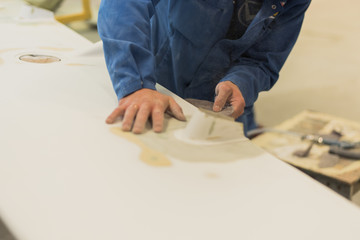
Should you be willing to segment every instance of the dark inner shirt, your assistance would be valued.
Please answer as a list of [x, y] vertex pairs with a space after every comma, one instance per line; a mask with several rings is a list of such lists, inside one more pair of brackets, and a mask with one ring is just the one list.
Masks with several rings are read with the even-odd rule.
[[232, 39], [232, 40], [240, 38], [245, 32], [246, 30], [261, 8], [263, 3], [263, 0], [233, 0], [234, 6], [234, 10], [230, 26], [228, 32], [226, 36], [227, 39]]

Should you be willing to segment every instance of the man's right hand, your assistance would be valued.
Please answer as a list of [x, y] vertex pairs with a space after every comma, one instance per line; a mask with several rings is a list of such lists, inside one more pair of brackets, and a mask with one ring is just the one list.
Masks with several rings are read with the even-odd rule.
[[181, 108], [175, 101], [173, 98], [166, 95], [160, 93], [155, 90], [147, 89], [143, 88], [121, 99], [117, 108], [110, 114], [106, 120], [106, 123], [110, 124], [115, 122], [118, 117], [123, 117], [122, 128], [123, 131], [131, 131], [134, 133], [138, 134], [143, 132], [146, 123], [150, 116], [152, 119], [152, 127], [155, 132], [160, 132], [163, 130], [164, 114], [168, 109], [173, 116], [179, 120], [184, 121], [186, 120]]

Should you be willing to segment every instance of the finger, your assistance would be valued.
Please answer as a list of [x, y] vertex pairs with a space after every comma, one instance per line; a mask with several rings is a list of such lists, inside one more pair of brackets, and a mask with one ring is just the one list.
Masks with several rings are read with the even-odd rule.
[[138, 134], [142, 133], [145, 127], [147, 121], [149, 117], [151, 110], [148, 104], [143, 104], [139, 110], [136, 115], [136, 117], [132, 131], [133, 133]]
[[218, 112], [222, 110], [226, 103], [229, 97], [231, 96], [232, 90], [230, 87], [227, 87], [223, 85], [217, 88], [218, 92], [218, 95], [216, 96], [213, 108], [213, 111]]
[[107, 124], [111, 124], [115, 122], [116, 118], [117, 118], [124, 115], [125, 109], [125, 108], [118, 106], [120, 107], [115, 108], [113, 112], [107, 117], [106, 122]]
[[245, 101], [240, 91], [238, 92], [235, 91], [232, 95], [230, 99], [230, 104], [232, 105], [233, 111], [232, 115], [231, 116], [236, 119], [237, 118], [243, 114], [245, 106]]
[[231, 102], [231, 104], [233, 109], [233, 113], [230, 115], [235, 119], [239, 117], [243, 114], [245, 105], [246, 104], [242, 101], [235, 101]]
[[130, 131], [134, 121], [134, 119], [139, 108], [138, 105], [134, 104], [135, 105], [131, 105], [126, 109], [122, 125], [122, 130], [125, 131]]
[[174, 99], [170, 98], [169, 101], [169, 107], [168, 107], [170, 111], [176, 119], [183, 121], [186, 121], [186, 118], [183, 112], [181, 107], [178, 105]]
[[164, 118], [164, 109], [159, 107], [156, 107], [152, 112], [152, 120], [153, 128], [154, 132], [158, 132], [158, 133], [162, 131], [163, 130]]

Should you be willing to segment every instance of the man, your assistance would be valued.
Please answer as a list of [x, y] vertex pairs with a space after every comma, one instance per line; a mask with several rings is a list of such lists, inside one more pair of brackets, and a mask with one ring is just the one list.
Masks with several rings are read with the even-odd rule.
[[113, 123], [117, 117], [123, 116], [122, 130], [141, 134], [147, 120], [151, 116], [154, 132], [160, 132], [163, 128], [164, 111], [169, 111], [179, 120], [185, 119], [180, 107], [173, 99], [156, 91], [155, 84], [157, 82], [183, 98], [193, 98], [214, 101], [213, 111], [221, 111], [226, 104], [231, 104], [233, 111], [232, 117], [244, 123], [245, 132], [256, 127], [253, 112], [253, 105], [260, 91], [269, 90], [278, 79], [279, 72], [297, 39], [306, 10], [311, 0], [150, 0], [102, 0], [99, 13], [98, 24], [99, 32], [104, 44], [105, 57], [110, 75], [119, 100], [119, 105], [107, 119], [107, 123]]

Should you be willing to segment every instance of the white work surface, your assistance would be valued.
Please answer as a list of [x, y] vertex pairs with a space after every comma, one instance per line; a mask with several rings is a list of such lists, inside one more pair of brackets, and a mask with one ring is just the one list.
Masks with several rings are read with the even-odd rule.
[[[139, 160], [139, 146], [111, 133], [110, 126], [104, 123], [106, 117], [117, 104], [99, 46], [94, 45], [58, 23], [19, 23], [13, 19], [20, 1], [1, 1], [0, 17], [0, 107], [1, 111], [0, 126], [0, 216], [18, 240], [97, 240], [101, 239], [124, 240], [207, 240], [272, 239], [293, 240], [315, 239], [340, 240], [359, 239], [360, 210], [354, 205], [288, 165], [246, 142], [252, 148], [256, 149], [257, 155], [245, 158], [239, 154], [239, 160], [227, 163], [203, 163], [187, 162], [171, 158], [172, 167], [152, 167]], [[36, 64], [18, 61], [18, 56], [24, 53], [41, 53], [59, 56], [63, 61], [49, 64]], [[194, 109], [182, 100], [176, 99], [184, 108], [186, 114], [190, 115]], [[223, 156], [219, 151], [219, 160]]]

